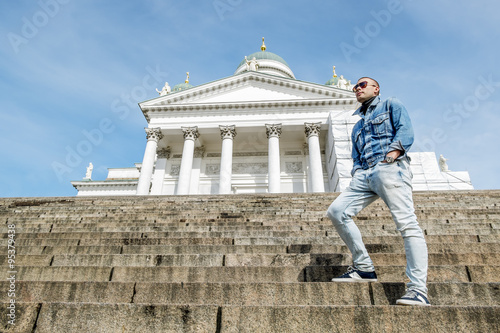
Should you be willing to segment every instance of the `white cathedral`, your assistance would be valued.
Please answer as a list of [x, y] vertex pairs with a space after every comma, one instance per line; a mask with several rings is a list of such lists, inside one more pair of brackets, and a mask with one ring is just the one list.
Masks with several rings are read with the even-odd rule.
[[[71, 182], [80, 196], [99, 195], [162, 195], [272, 193], [339, 192], [344, 190], [350, 182], [352, 165], [351, 152], [351, 130], [360, 117], [352, 115], [359, 105], [352, 90], [351, 82], [333, 72], [333, 76], [325, 85], [298, 80], [283, 58], [266, 50], [263, 37], [261, 50], [244, 57], [232, 76], [197, 86], [189, 85], [189, 72], [185, 82], [170, 88], [167, 82], [157, 98], [138, 103], [148, 123], [146, 130], [147, 141], [143, 161], [133, 167], [108, 169], [108, 177], [103, 181], [91, 180], [91, 164], [84, 180]], [[468, 172], [450, 172], [442, 155], [438, 166], [434, 152], [414, 152], [410, 154], [414, 190], [440, 190], [473, 189]]]

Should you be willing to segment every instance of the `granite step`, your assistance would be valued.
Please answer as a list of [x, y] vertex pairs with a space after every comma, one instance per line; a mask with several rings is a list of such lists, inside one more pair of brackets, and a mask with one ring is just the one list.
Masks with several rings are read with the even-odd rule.
[[[353, 305], [394, 305], [396, 301], [405, 291], [404, 283], [349, 283], [345, 284], [328, 282], [302, 283], [295, 282], [285, 283], [169, 283], [147, 282], [79, 282], [57, 281], [18, 281], [15, 297], [19, 303], [48, 303], [61, 302], [84, 303], [108, 303], [161, 304], [262, 306], [267, 305], [279, 306], [292, 305], [312, 306], [334, 305], [338, 306]], [[428, 285], [429, 293], [433, 297], [429, 300], [436, 306], [498, 306], [500, 302], [500, 283], [458, 283], [436, 282]], [[0, 303], [8, 303], [9, 299], [6, 293], [1, 293]], [[0, 280], [0, 289], [9, 290], [8, 282]]]
[[[333, 245], [344, 244], [338, 237], [331, 236], [333, 237], [311, 238], [302, 237], [298, 238], [234, 238], [234, 245], [273, 245], [288, 244], [286, 245], [297, 244], [324, 245]], [[437, 243], [461, 243], [494, 242], [499, 242], [500, 238], [499, 235], [457, 235], [430, 235], [425, 237], [428, 244]], [[381, 243], [388, 244], [402, 244], [402, 237], [398, 235], [382, 236], [364, 236], [363, 239], [366, 244]]]
[[[205, 238], [214, 237], [218, 238], [241, 237], [322, 237], [326, 236], [326, 231], [285, 231], [263, 230], [248, 231], [240, 230], [232, 231], [183, 231], [161, 232], [100, 232], [60, 233], [55, 232], [45, 233], [18, 233], [15, 238], [19, 241], [25, 239], [72, 239], [76, 238], [83, 239], [121, 239], [154, 238]], [[5, 239], [9, 236], [5, 233], [2, 239]]]
[[[328, 254], [335, 253], [349, 253], [347, 247], [341, 244], [331, 245], [292, 244], [290, 245], [132, 245], [70, 246], [24, 246], [17, 248], [17, 255], [63, 254], [176, 254], [225, 254], [238, 253], [242, 254], [247, 253], [272, 253], [276, 254], [285, 253], [324, 253]], [[464, 246], [462, 244], [450, 243], [428, 243], [428, 249], [429, 253], [458, 253], [462, 254], [467, 253], [500, 253], [500, 243], [475, 243]], [[404, 253], [403, 242], [395, 244], [378, 243], [366, 244], [367, 249], [369, 253]], [[7, 247], [0, 247], [0, 253], [7, 253]]]
[[[236, 220], [247, 217], [256, 218], [260, 216], [272, 216], [278, 218], [286, 218], [292, 216], [310, 217], [325, 216], [326, 210], [331, 202], [325, 202], [313, 207], [307, 207], [299, 211], [285, 208], [273, 207], [266, 210], [258, 207], [250, 210], [242, 205], [235, 205], [234, 210], [215, 210], [211, 211], [204, 209], [196, 209], [180, 202], [175, 205], [184, 205], [181, 211], [173, 213], [171, 212], [164, 212], [159, 208], [146, 210], [139, 207], [134, 207], [132, 211], [117, 211], [115, 212], [103, 211], [92, 212], [92, 207], [84, 207], [79, 211], [75, 211], [67, 210], [65, 214], [61, 214], [54, 206], [44, 212], [40, 212], [21, 210], [15, 210], [7, 209], [0, 213], [0, 217], [16, 219], [29, 221], [36, 218], [42, 220], [60, 220], [64, 219], [74, 221], [79, 221], [87, 219], [103, 220], [108, 219], [114, 220], [119, 216], [126, 216], [131, 219], [138, 221], [146, 221], [151, 219], [162, 220], [167, 220], [187, 218], [195, 218]], [[462, 214], [467, 215], [477, 214], [482, 215], [498, 215], [500, 206], [491, 206], [483, 205], [480, 207], [470, 207], [463, 203], [457, 203], [457, 205], [447, 207], [442, 205], [438, 208], [430, 206], [424, 206], [415, 204], [415, 212], [419, 215], [433, 215], [444, 214], [448, 216], [460, 217]], [[390, 213], [387, 207], [383, 205], [378, 206], [372, 203], [368, 211], [361, 211], [358, 216], [369, 217], [389, 217]], [[286, 205], [292, 207], [301, 203], [289, 202]]]
[[441, 306], [415, 308], [411, 307], [377, 306], [345, 306], [341, 307], [321, 306], [271, 306], [241, 307], [234, 306], [230, 307], [222, 307], [220, 321], [221, 332], [362, 332], [493, 332], [498, 330], [498, 317], [500, 313], [500, 307], [465, 307]]
[[[227, 306], [206, 305], [194, 306], [187, 305], [129, 304], [44, 303], [42, 304], [19, 304], [16, 331], [25, 332], [32, 331], [36, 326], [36, 332], [72, 332], [84, 328], [86, 332], [170, 332], [352, 332], [356, 331], [395, 332], [498, 332], [498, 318], [500, 314], [500, 306], [469, 306], [397, 307], [384, 305], [374, 306]], [[6, 317], [8, 309], [0, 306], [0, 317]]]
[[[327, 219], [314, 223], [303, 223], [300, 221], [293, 223], [277, 223], [273, 225], [264, 225], [260, 222], [244, 222], [236, 224], [214, 224], [209, 222], [205, 223], [177, 223], [173, 224], [169, 223], [149, 223], [145, 224], [129, 223], [124, 222], [118, 223], [101, 224], [95, 223], [67, 223], [59, 225], [53, 224], [47, 225], [43, 227], [23, 224], [23, 227], [16, 226], [16, 233], [50, 233], [83, 232], [149, 232], [204, 231], [227, 231], [244, 230], [248, 231], [263, 230], [286, 231], [298, 231], [302, 230], [306, 227], [312, 230], [334, 230], [332, 223]], [[483, 229], [500, 228], [500, 220], [496, 221], [492, 220], [486, 222], [482, 221], [475, 221], [470, 219], [466, 221], [454, 220], [451, 222], [444, 220], [420, 220], [419, 223], [422, 228], [433, 229], [459, 228], [464, 229]], [[355, 220], [356, 224], [361, 228], [367, 229], [392, 228], [396, 227], [391, 219], [377, 221], [369, 220]], [[5, 225], [0, 227], [1, 237], [5, 238], [9, 228]]]
[[[274, 197], [266, 204], [224, 197], [219, 200], [211, 201], [187, 201], [178, 196], [169, 196], [175, 199], [170, 201], [166, 196], [159, 198], [157, 202], [147, 205], [140, 199], [128, 202], [124, 197], [117, 199], [126, 202], [128, 206], [108, 204], [100, 197], [96, 197], [93, 203], [84, 201], [79, 198], [68, 198], [73, 200], [73, 205], [60, 206], [56, 204], [56, 198], [49, 198], [44, 206], [37, 206], [35, 202], [26, 201], [27, 198], [2, 198], [0, 205], [0, 214], [4, 214], [8, 210], [18, 213], [27, 212], [33, 215], [51, 214], [55, 216], [68, 216], [70, 212], [82, 212], [88, 215], [110, 214], [117, 213], [136, 214], [137, 210], [146, 211], [156, 211], [163, 215], [181, 215], [191, 211], [203, 211], [209, 213], [221, 212], [225, 214], [239, 214], [258, 210], [264, 212], [302, 212], [315, 209], [329, 204], [336, 198], [337, 194], [332, 196], [328, 193], [322, 194], [314, 194], [310, 193], [305, 195], [306, 200], [286, 197], [280, 194], [281, 198]], [[457, 207], [464, 208], [464, 205], [473, 209], [480, 209], [486, 208], [497, 209], [500, 197], [489, 197], [480, 196], [473, 200], [455, 197], [454, 199], [438, 198], [431, 200], [425, 197], [425, 193], [414, 192], [414, 206], [417, 210], [423, 207], [429, 207], [438, 210], [444, 210], [451, 207]], [[380, 199], [373, 202], [371, 208], [378, 210], [386, 209], [385, 204]], [[261, 197], [267, 194], [257, 194], [253, 197]], [[10, 205], [5, 201], [10, 200]]]
[[[189, 218], [196, 218], [238, 220], [245, 217], [256, 218], [260, 216], [273, 216], [278, 218], [292, 216], [311, 217], [324, 216], [329, 205], [330, 201], [319, 204], [313, 207], [305, 207], [299, 210], [292, 208], [302, 204], [288, 201], [285, 208], [276, 206], [265, 209], [258, 207], [249, 209], [243, 205], [235, 205], [233, 209], [211, 210], [194, 208], [180, 202], [175, 205], [185, 205], [180, 212], [164, 212], [161, 208], [143, 209], [136, 207], [129, 211], [92, 211], [92, 207], [84, 207], [80, 210], [66, 210], [64, 214], [56, 207], [50, 207], [45, 211], [13, 210], [8, 208], [0, 212], [0, 217], [4, 217], [28, 221], [35, 218], [43, 220], [60, 220], [65, 219], [75, 221], [90, 219], [100, 220], [107, 219], [115, 219], [119, 216], [126, 216], [131, 219], [139, 221], [152, 219], [163, 220]], [[442, 204], [438, 207], [423, 205], [419, 205], [415, 202], [415, 213], [422, 216], [443, 214], [457, 217], [474, 214], [483, 215], [499, 215], [500, 205], [490, 206], [483, 204], [479, 206], [472, 206], [461, 203], [452, 206]], [[361, 211], [358, 216], [371, 217], [390, 217], [389, 209], [383, 204], [379, 205], [371, 204], [369, 211]]]
[[[80, 239], [76, 238], [72, 239], [54, 239], [50, 238], [42, 239], [20, 239], [15, 241], [18, 247], [27, 246], [56, 246], [64, 245], [68, 246], [83, 245], [89, 246], [90, 245], [159, 245], [163, 244], [168, 245], [192, 245], [196, 244], [215, 245], [230, 245], [234, 242], [233, 238], [208, 238], [199, 237], [195, 238], [153, 238], [109, 239]], [[1, 246], [7, 246], [7, 240], [3, 238], [0, 242]]]
[[[468, 243], [465, 247], [463, 243], [427, 243], [428, 253], [481, 253], [500, 252], [500, 243], [496, 242], [486, 243], [487, 242]], [[347, 247], [344, 245], [328, 245], [296, 244], [287, 246], [287, 253], [348, 253]], [[402, 241], [400, 243], [390, 244], [382, 242], [380, 243], [365, 243], [368, 253], [404, 253], [404, 249]]]
[[[16, 266], [77, 266], [122, 267], [126, 266], [141, 267], [186, 266], [198, 267], [233, 266], [257, 267], [306, 266], [321, 266], [350, 265], [352, 261], [351, 254], [346, 253], [309, 253], [289, 254], [285, 253], [235, 254], [111, 254], [71, 254], [53, 255], [49, 254], [33, 255], [18, 255], [15, 260]], [[462, 254], [450, 253], [429, 253], [429, 265], [447, 265], [451, 263], [458, 265], [500, 265], [500, 253], [466, 253]], [[380, 253], [374, 253], [370, 255], [376, 266], [391, 265], [406, 265], [406, 254]], [[0, 263], [7, 267], [9, 259], [7, 255], [0, 255]]]
[[[247, 200], [241, 200], [224, 196], [218, 199], [206, 197], [210, 200], [193, 201], [177, 196], [162, 196], [155, 202], [146, 202], [143, 197], [132, 201], [124, 197], [118, 198], [121, 203], [109, 203], [99, 196], [92, 202], [86, 202], [81, 198], [67, 197], [72, 200], [72, 205], [57, 205], [55, 198], [48, 198], [46, 205], [37, 205], [35, 201], [28, 201], [24, 198], [4, 198], [0, 207], [0, 213], [7, 208], [16, 211], [28, 211], [32, 213], [43, 213], [55, 208], [59, 209], [59, 215], [63, 216], [71, 211], [82, 211], [84, 207], [88, 208], [87, 214], [96, 213], [114, 212], [135, 213], [134, 208], [146, 211], [155, 209], [164, 214], [182, 214], [185, 210], [179, 203], [189, 210], [201, 210], [209, 212], [218, 212], [235, 213], [239, 212], [239, 207], [243, 207], [243, 212], [259, 209], [263, 211], [302, 211], [322, 206], [331, 202], [339, 195], [330, 193], [304, 194], [303, 198], [295, 197], [287, 197], [285, 193], [281, 193], [279, 198], [272, 194], [267, 197], [271, 200], [259, 202], [251, 200], [251, 198], [261, 198], [267, 195], [263, 193], [247, 196]], [[436, 198], [427, 197], [425, 192], [414, 192], [414, 207], [434, 207], [439, 210], [445, 207], [453, 207], [465, 204], [473, 208], [481, 208], [486, 206], [494, 208], [498, 206], [499, 197], [488, 197], [480, 194], [475, 197], [454, 197], [448, 198], [444, 197]], [[386, 205], [380, 199], [371, 204], [376, 208], [382, 208]], [[174, 199], [169, 201], [169, 197]]]
[[[201, 223], [197, 224], [187, 223], [154, 223], [142, 224], [121, 222], [120, 224], [115, 223], [109, 224], [85, 223], [69, 223], [58, 225], [54, 224], [38, 227], [31, 225], [16, 226], [16, 233], [50, 233], [79, 232], [164, 232], [187, 231], [223, 231], [244, 230], [249, 231], [264, 230], [287, 231], [314, 230], [334, 230], [332, 223], [327, 220], [316, 223], [304, 223], [301, 221], [295, 223], [275, 224], [265, 225], [261, 222], [246, 222], [235, 224], [225, 224]], [[500, 221], [473, 221], [469, 219], [468, 221], [461, 221], [453, 223], [435, 220], [433, 221], [419, 221], [420, 227], [429, 229], [436, 228], [489, 229], [496, 229], [500, 228]], [[380, 221], [374, 221], [361, 220], [355, 221], [358, 226], [365, 229], [394, 228], [394, 223], [392, 220]], [[8, 229], [6, 225], [0, 227], [0, 232], [7, 233]]]
[[[127, 267], [95, 266], [23, 266], [16, 267], [16, 277], [18, 281], [107, 281], [130, 282], [225, 282], [229, 283], [278, 282], [327, 282], [346, 271], [347, 266], [278, 266], [274, 267], [252, 266], [237, 266], [199, 267], [187, 266], [137, 267], [131, 266]], [[468, 265], [440, 265], [438, 266], [429, 266], [428, 282], [500, 282], [500, 266]], [[405, 266], [391, 266], [376, 266], [379, 282], [405, 282]], [[0, 273], [4, 276], [8, 276], [9, 269], [1, 266]]]
[[16, 307], [16, 318], [15, 325], [7, 325], [6, 320], [9, 310], [6, 304], [0, 304], [0, 324], [7, 329], [3, 332], [34, 332], [38, 333], [71, 332], [105, 332], [109, 333], [138, 332], [144, 333], [151, 332], [213, 332], [220, 331], [220, 319], [221, 311], [220, 307], [209, 305], [202, 306], [141, 304], [117, 304], [101, 303], [97, 304], [75, 303], [18, 303]]
[[[73, 223], [119, 223], [121, 217], [126, 217], [128, 221], [148, 223], [149, 222], [187, 222], [196, 223], [208, 221], [213, 222], [221, 221], [224, 222], [264, 221], [269, 218], [271, 218], [282, 221], [291, 220], [295, 221], [300, 220], [305, 220], [314, 221], [325, 217], [328, 205], [310, 211], [302, 212], [272, 212], [266, 213], [257, 211], [255, 212], [236, 215], [226, 215], [222, 213], [210, 214], [203, 212], [193, 211], [188, 214], [180, 215], [172, 215], [164, 216], [158, 212], [143, 212], [134, 214], [126, 213], [103, 214], [98, 216], [87, 215], [83, 212], [80, 216], [76, 211], [69, 216], [51, 216], [47, 214], [41, 216], [38, 214], [28, 214], [24, 212], [18, 212], [19, 215], [11, 214], [8, 218], [10, 223], [53, 223], [57, 224], [70, 222]], [[465, 220], [469, 218], [480, 219], [498, 219], [500, 215], [500, 209], [472, 209], [460, 207], [451, 207], [447, 210], [438, 210], [424, 207], [415, 211], [416, 215], [421, 219], [452, 219]], [[390, 212], [386, 209], [377, 210], [370, 207], [369, 212], [362, 212], [358, 214], [358, 219], [385, 220], [391, 218]]]
[[[86, 238], [82, 239], [78, 238], [65, 239], [57, 238], [31, 239], [17, 239], [15, 244], [19, 247], [30, 246], [75, 246], [79, 245], [88, 246], [121, 245], [283, 245], [300, 244], [323, 245], [338, 245], [343, 243], [336, 233], [327, 237], [244, 237], [210, 238], [206, 237], [162, 238], [114, 238], [110, 239], [98, 238]], [[469, 234], [465, 234], [437, 235], [429, 235], [425, 238], [429, 244], [436, 243], [474, 243], [483, 242], [488, 243], [500, 241], [500, 234]], [[395, 233], [385, 232], [378, 236], [368, 236], [364, 238], [366, 244], [380, 243], [393, 244], [399, 244], [403, 241], [401, 237]], [[0, 239], [0, 246], [7, 246], [8, 239]]]

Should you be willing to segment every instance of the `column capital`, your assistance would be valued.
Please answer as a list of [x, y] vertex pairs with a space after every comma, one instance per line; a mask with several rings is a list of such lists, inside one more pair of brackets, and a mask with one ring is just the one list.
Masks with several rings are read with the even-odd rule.
[[191, 140], [196, 141], [196, 140], [199, 136], [198, 127], [196, 126], [192, 127], [181, 127], [181, 129], [183, 132], [183, 136], [185, 140]]
[[159, 149], [157, 151], [158, 158], [163, 158], [167, 159], [170, 158], [171, 151], [171, 147], [169, 145], [168, 147]]
[[277, 137], [279, 138], [282, 132], [282, 125], [281, 123], [279, 124], [265, 124], [266, 128], [266, 134], [268, 139], [271, 137]]
[[227, 126], [219, 125], [220, 130], [221, 134], [221, 139], [223, 140], [228, 138], [233, 140], [236, 135], [235, 125], [231, 125]]
[[305, 125], [305, 133], [307, 138], [308, 138], [312, 136], [319, 136], [321, 127], [321, 122], [317, 122], [319, 123], [304, 123]]
[[195, 147], [194, 152], [194, 158], [203, 158], [205, 153], [205, 146], [200, 146], [202, 147]]
[[156, 142], [156, 143], [163, 138], [163, 135], [160, 128], [145, 128], [146, 136], [148, 141], [150, 141], [151, 140]]

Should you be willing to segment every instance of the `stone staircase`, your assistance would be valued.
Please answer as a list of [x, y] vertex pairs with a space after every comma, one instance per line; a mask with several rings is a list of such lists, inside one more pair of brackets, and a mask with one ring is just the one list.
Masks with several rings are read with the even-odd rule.
[[[427, 239], [429, 250], [429, 297], [433, 307], [405, 307], [393, 305], [404, 292], [406, 279], [403, 243], [384, 204], [379, 200], [360, 213], [356, 220], [376, 266], [379, 279], [378, 283], [344, 284], [329, 282], [331, 278], [344, 272], [351, 261], [351, 256], [325, 215], [327, 207], [337, 194], [300, 194], [212, 196], [13, 198], [0, 199], [1, 238], [0, 332], [383, 332], [500, 332], [500, 191], [456, 191], [452, 192], [416, 192], [414, 196], [416, 212]], [[9, 324], [12, 303], [15, 299], [15, 325]], [[15, 252], [9, 252], [8, 243], [15, 246]], [[15, 298], [10, 294], [14, 285]]]

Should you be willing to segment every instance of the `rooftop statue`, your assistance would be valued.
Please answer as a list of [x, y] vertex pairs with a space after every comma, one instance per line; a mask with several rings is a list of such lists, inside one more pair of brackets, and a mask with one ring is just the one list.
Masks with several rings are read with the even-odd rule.
[[442, 154], [441, 154], [439, 159], [439, 163], [440, 169], [442, 172], [448, 172], [449, 170], [448, 166], [446, 161], [449, 159], [444, 158]]
[[350, 79], [349, 81], [348, 79], [346, 87], [347, 90], [352, 90], [353, 88], [353, 86]]
[[342, 76], [344, 75], [340, 75], [340, 77], [338, 81], [338, 87], [341, 89], [347, 89], [347, 80]]
[[91, 177], [93, 169], [93, 164], [91, 163], [90, 162], [88, 168], [87, 166], [86, 174], [84, 179], [92, 180], [91, 179]]
[[346, 90], [352, 90], [353, 86], [350, 80], [348, 80], [342, 75], [338, 76], [336, 73], [336, 66], [333, 66], [333, 77], [324, 84], [327, 85]]
[[248, 56], [245, 56], [246, 66], [247, 71], [257, 71], [258, 67], [258, 63], [255, 56], [254, 58], [253, 56], [252, 60], [249, 61], [247, 57]]
[[171, 92], [171, 88], [168, 83], [169, 82], [165, 82], [165, 84], [161, 91], [160, 92], [157, 88], [156, 90], [159, 94], [161, 96], [165, 96], [167, 94]]

